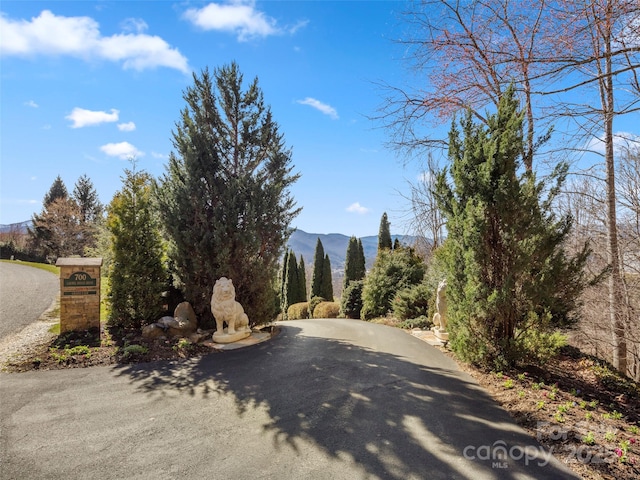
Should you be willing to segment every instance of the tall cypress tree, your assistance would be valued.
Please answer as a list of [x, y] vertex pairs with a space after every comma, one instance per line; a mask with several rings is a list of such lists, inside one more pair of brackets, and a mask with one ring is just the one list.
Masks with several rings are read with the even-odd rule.
[[392, 250], [392, 240], [390, 232], [390, 224], [388, 220], [387, 214], [388, 213], [384, 212], [381, 218], [379, 229], [378, 238], [378, 253], [385, 249]]
[[361, 239], [358, 239], [358, 257], [356, 275], [357, 279], [364, 279], [366, 274], [366, 261], [362, 241]]
[[284, 138], [265, 103], [256, 78], [246, 87], [236, 62], [214, 70], [213, 76], [206, 68], [200, 75], [193, 74], [194, 84], [184, 92], [185, 107], [173, 133], [174, 152], [170, 153], [167, 169], [159, 184], [158, 201], [164, 225], [171, 243], [170, 257], [175, 267], [174, 275], [187, 300], [191, 302], [200, 319], [211, 322], [212, 318], [209, 305], [213, 286], [217, 278], [225, 276], [232, 280], [236, 290], [236, 300], [242, 304], [252, 324], [269, 321], [274, 317], [275, 291], [272, 287], [276, 279], [279, 260], [292, 231], [290, 224], [299, 211], [289, 193], [289, 188], [299, 177], [292, 173], [291, 150], [285, 147]]
[[[534, 173], [522, 168], [523, 117], [512, 87], [500, 99], [497, 113], [488, 117], [486, 126], [475, 124], [469, 112], [461, 123], [462, 133], [453, 124], [449, 138], [452, 185], [448, 182], [446, 169], [438, 174], [435, 192], [437, 200], [447, 222], [448, 235], [443, 252], [447, 273], [448, 314], [452, 348], [466, 360], [500, 368], [524, 358], [534, 359], [553, 344], [552, 328], [572, 322], [571, 313], [576, 306], [578, 297], [585, 284], [583, 268], [589, 253], [586, 247], [575, 257], [569, 258], [561, 247], [571, 228], [571, 218], [556, 218], [550, 206], [566, 175], [567, 165], [560, 165], [551, 177], [557, 184], [551, 185], [537, 181]], [[543, 198], [544, 192], [549, 192], [548, 198]]]
[[363, 279], [365, 274], [365, 267], [364, 254], [361, 249], [362, 245], [361, 241], [354, 236], [352, 236], [349, 241], [347, 248], [345, 261], [344, 288], [346, 288], [351, 281]]
[[300, 296], [299, 285], [299, 274], [297, 262], [295, 254], [292, 250], [289, 250], [286, 261], [287, 261], [287, 265], [284, 290], [284, 303], [283, 307], [285, 312], [291, 304], [297, 303]]
[[306, 274], [306, 269], [304, 261], [304, 257], [300, 254], [300, 260], [298, 264], [298, 271], [299, 293], [299, 297], [296, 302], [303, 302], [307, 301], [307, 297]]
[[311, 298], [316, 297], [323, 297], [323, 284], [324, 262], [325, 252], [321, 241], [318, 237], [315, 249], [312, 275], [311, 290]]
[[326, 254], [323, 262], [322, 285], [322, 293], [320, 296], [324, 298], [328, 301], [333, 301], [333, 291], [332, 278], [331, 265], [330, 260], [328, 254]]

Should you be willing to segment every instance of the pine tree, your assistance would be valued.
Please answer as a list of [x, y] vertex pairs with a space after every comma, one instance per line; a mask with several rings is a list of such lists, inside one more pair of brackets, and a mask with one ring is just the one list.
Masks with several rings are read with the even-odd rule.
[[384, 212], [381, 218], [379, 229], [378, 238], [378, 254], [385, 249], [392, 250], [392, 241], [390, 231], [390, 224], [388, 220], [387, 214], [388, 213]]
[[349, 241], [347, 248], [345, 261], [344, 288], [348, 286], [349, 282], [356, 280], [360, 280], [364, 278], [365, 272], [364, 254], [362, 248], [362, 242], [354, 236], [352, 236]]
[[85, 174], [78, 179], [75, 185], [72, 197], [79, 206], [82, 220], [85, 223], [92, 223], [98, 221], [102, 215], [102, 213], [104, 208], [100, 201], [97, 193], [89, 177]]
[[[446, 221], [448, 234], [443, 254], [447, 272], [448, 322], [452, 348], [466, 360], [500, 368], [526, 357], [531, 360], [551, 349], [556, 339], [551, 333], [554, 326], [569, 324], [579, 294], [585, 283], [582, 269], [589, 253], [586, 247], [575, 257], [568, 259], [561, 246], [571, 227], [571, 218], [556, 218], [550, 206], [566, 175], [567, 165], [560, 165], [552, 177], [558, 183], [551, 185], [537, 181], [533, 172], [522, 170], [523, 117], [511, 87], [500, 100], [497, 113], [488, 117], [486, 126], [474, 124], [469, 112], [461, 123], [462, 133], [453, 124], [449, 138], [449, 154], [453, 184], [448, 184], [446, 170], [438, 174], [435, 194]], [[548, 198], [542, 199], [544, 192], [549, 192]]]
[[314, 254], [314, 260], [311, 285], [311, 298], [318, 297], [323, 297], [323, 284], [324, 262], [325, 252], [321, 241], [318, 237]]
[[59, 175], [58, 175], [54, 181], [48, 192], [45, 196], [43, 201], [43, 205], [45, 208], [47, 207], [56, 200], [61, 199], [66, 199], [69, 197], [67, 189], [63, 181]]
[[145, 172], [125, 169], [122, 188], [113, 198], [108, 208], [107, 227], [112, 237], [112, 262], [108, 273], [110, 290], [108, 294], [111, 304], [109, 323], [124, 327], [139, 328], [144, 324], [156, 321], [162, 313], [162, 295], [167, 275], [162, 261], [163, 255], [162, 243], [157, 220], [154, 214], [152, 192], [152, 177]]
[[89, 249], [96, 248], [99, 225], [103, 220], [102, 215], [104, 207], [99, 200], [97, 193], [90, 179], [85, 174], [76, 181], [72, 197], [78, 206], [80, 213], [80, 223], [82, 227], [82, 252], [85, 253]]
[[264, 101], [257, 78], [244, 89], [242, 76], [237, 65], [233, 63], [214, 70], [213, 77], [206, 68], [199, 76], [194, 73], [194, 85], [186, 89], [183, 96], [186, 103], [173, 135], [174, 152], [170, 153], [169, 162], [158, 189], [158, 201], [164, 225], [172, 247], [169, 253], [175, 267], [174, 275], [185, 296], [191, 303], [200, 319], [210, 324], [212, 317], [209, 306], [213, 285], [219, 277], [226, 276], [232, 280], [236, 290], [236, 300], [242, 304], [252, 324], [270, 321], [275, 315], [276, 280], [279, 260], [291, 232], [290, 223], [299, 212], [288, 190], [299, 176], [291, 173], [291, 151], [285, 147], [283, 136]]
[[303, 302], [307, 301], [307, 297], [306, 274], [306, 269], [304, 261], [304, 257], [300, 254], [300, 259], [298, 264], [298, 268], [299, 296], [296, 302]]
[[330, 260], [328, 254], [326, 254], [323, 262], [322, 285], [322, 293], [320, 296], [328, 301], [333, 301], [333, 293], [332, 276], [331, 265]]

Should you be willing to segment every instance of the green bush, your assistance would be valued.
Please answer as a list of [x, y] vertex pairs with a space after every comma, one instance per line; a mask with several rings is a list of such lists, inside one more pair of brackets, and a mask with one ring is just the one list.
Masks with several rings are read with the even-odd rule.
[[347, 287], [343, 290], [341, 300], [341, 313], [345, 318], [356, 319], [360, 319], [363, 301], [362, 298], [362, 294], [364, 282], [361, 280], [353, 280], [348, 283]]
[[363, 304], [360, 317], [364, 320], [385, 316], [392, 308], [392, 301], [399, 290], [421, 283], [425, 273], [425, 265], [420, 257], [419, 258], [411, 248], [401, 248], [393, 250], [380, 250], [373, 267], [365, 278], [363, 290]]
[[340, 305], [336, 302], [321, 302], [315, 307], [314, 311], [313, 318], [338, 318], [340, 311]]
[[432, 326], [432, 321], [428, 317], [424, 316], [419, 317], [405, 320], [397, 325], [398, 328], [407, 329], [419, 328], [420, 329], [425, 330]]
[[392, 302], [392, 310], [395, 317], [400, 320], [414, 319], [423, 316], [428, 318], [430, 304], [433, 302], [432, 298], [434, 294], [426, 283], [411, 286], [397, 292]]
[[287, 316], [289, 320], [305, 319], [309, 318], [309, 302], [301, 302], [299, 303], [293, 304], [289, 306], [287, 312]]
[[328, 300], [322, 297], [317, 296], [312, 298], [311, 299], [309, 303], [309, 318], [314, 318], [314, 313], [316, 306], [322, 302], [324, 302], [328, 301]]

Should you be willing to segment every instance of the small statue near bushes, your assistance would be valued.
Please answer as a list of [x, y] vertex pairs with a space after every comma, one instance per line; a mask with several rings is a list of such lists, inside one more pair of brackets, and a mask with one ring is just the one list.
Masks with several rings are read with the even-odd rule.
[[434, 326], [432, 329], [435, 335], [439, 340], [446, 341], [448, 340], [448, 332], [446, 331], [447, 319], [446, 289], [447, 285], [446, 279], [440, 282], [437, 289], [436, 306], [437, 311], [434, 315], [433, 320]]
[[[251, 332], [248, 318], [241, 304], [235, 300], [235, 288], [231, 279], [224, 277], [220, 277], [216, 282], [214, 286], [211, 302], [211, 310], [216, 322], [216, 331], [213, 335], [213, 341], [217, 343], [231, 343], [250, 336]], [[223, 328], [225, 323], [227, 324], [227, 329]]]

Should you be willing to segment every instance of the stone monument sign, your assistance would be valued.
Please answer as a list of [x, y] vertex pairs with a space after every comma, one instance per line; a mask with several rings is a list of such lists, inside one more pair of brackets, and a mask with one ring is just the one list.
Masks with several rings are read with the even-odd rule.
[[71, 331], [87, 330], [95, 327], [100, 328], [100, 290], [101, 286], [100, 277], [102, 258], [59, 258], [55, 265], [60, 267], [60, 333]]

